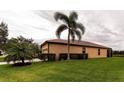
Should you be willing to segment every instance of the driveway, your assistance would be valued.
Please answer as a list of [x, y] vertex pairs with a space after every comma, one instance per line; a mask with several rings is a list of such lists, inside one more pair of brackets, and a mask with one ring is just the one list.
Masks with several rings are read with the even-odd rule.
[[[36, 58], [31, 61], [36, 62], [43, 61], [37, 58]], [[0, 65], [8, 64], [7, 62], [0, 62]], [[14, 63], [12, 62], [13, 61], [9, 62], [9, 64], [12, 64]], [[29, 62], [29, 60], [25, 60], [25, 62]]]

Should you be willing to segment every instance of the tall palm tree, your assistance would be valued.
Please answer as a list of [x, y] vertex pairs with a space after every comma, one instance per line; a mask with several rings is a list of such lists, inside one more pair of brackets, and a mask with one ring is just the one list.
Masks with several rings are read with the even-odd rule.
[[78, 19], [78, 14], [75, 12], [71, 12], [69, 16], [66, 15], [62, 13], [58, 12], [56, 12], [54, 16], [54, 17], [56, 21], [60, 20], [64, 22], [64, 24], [62, 24], [57, 28], [56, 33], [56, 35], [59, 39], [61, 34], [61, 33], [66, 30], [68, 30], [68, 44], [67, 42], [68, 56], [67, 58], [69, 61], [70, 57], [70, 42], [72, 38], [72, 41], [74, 41], [76, 36], [78, 37], [78, 40], [81, 40], [82, 36], [83, 35], [85, 31], [85, 27], [83, 26], [84, 25], [75, 21]]

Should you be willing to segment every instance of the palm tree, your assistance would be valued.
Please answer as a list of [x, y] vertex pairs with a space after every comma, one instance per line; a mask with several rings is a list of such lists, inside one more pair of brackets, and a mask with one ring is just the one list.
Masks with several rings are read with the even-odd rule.
[[83, 35], [85, 31], [85, 27], [83, 26], [84, 25], [75, 21], [78, 19], [78, 14], [75, 12], [71, 12], [69, 16], [66, 15], [62, 13], [58, 12], [56, 12], [54, 16], [54, 17], [56, 21], [60, 20], [64, 22], [64, 24], [62, 24], [57, 28], [56, 32], [56, 36], [60, 39], [60, 36], [63, 31], [68, 30], [68, 41], [67, 45], [68, 51], [68, 57], [67, 58], [69, 61], [70, 57], [70, 42], [72, 38], [72, 41], [74, 41], [76, 36], [78, 37], [78, 40], [81, 40], [82, 36]]
[[33, 57], [33, 51], [34, 53], [33, 48], [35, 48], [31, 45], [33, 45], [32, 42], [29, 42], [30, 40], [23, 38], [21, 36], [17, 38], [13, 38], [8, 41], [7, 48], [7, 55], [5, 59], [7, 62], [13, 61], [15, 63], [16, 60], [19, 60], [17, 61], [21, 60], [24, 65], [26, 59], [29, 60], [31, 60]]

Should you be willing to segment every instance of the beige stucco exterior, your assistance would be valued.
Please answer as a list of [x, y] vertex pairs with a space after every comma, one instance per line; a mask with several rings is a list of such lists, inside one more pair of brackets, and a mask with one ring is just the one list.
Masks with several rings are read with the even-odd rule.
[[107, 57], [107, 49], [100, 48], [100, 54], [99, 56], [98, 54], [98, 50], [99, 48], [95, 48], [87, 47], [86, 49], [86, 53], [88, 53], [88, 58], [96, 58]]
[[[59, 58], [59, 54], [62, 53], [67, 53], [67, 45], [62, 44], [58, 44], [50, 43], [49, 46], [47, 42], [46, 44], [42, 46], [42, 53], [55, 53], [56, 54], [56, 58], [57, 60]], [[96, 58], [107, 57], [107, 49], [100, 48], [86, 47], [85, 46], [86, 51], [84, 52], [88, 53], [88, 58]], [[82, 53], [84, 47], [82, 46], [73, 46], [75, 45], [72, 46], [71, 44], [70, 49], [70, 53]], [[100, 55], [98, 55], [98, 49], [100, 49]]]
[[43, 53], [48, 53], [48, 44], [47, 43], [41, 47], [42, 54]]

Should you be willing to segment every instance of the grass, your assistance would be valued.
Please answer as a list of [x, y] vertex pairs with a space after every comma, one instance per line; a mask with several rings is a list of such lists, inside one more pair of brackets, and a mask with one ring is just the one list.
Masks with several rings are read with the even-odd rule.
[[120, 81], [124, 81], [124, 57], [114, 57], [112, 58], [103, 58], [97, 59], [79, 60], [72, 60], [68, 62], [68, 61], [53, 62], [43, 63], [33, 63], [32, 65], [21, 67], [13, 67], [10, 65], [0, 65], [0, 81], [32, 81], [32, 82], [34, 81], [39, 82], [37, 81], [52, 82], [89, 82], [107, 82]]
[[4, 62], [4, 58], [6, 57], [0, 56], [0, 62]]

